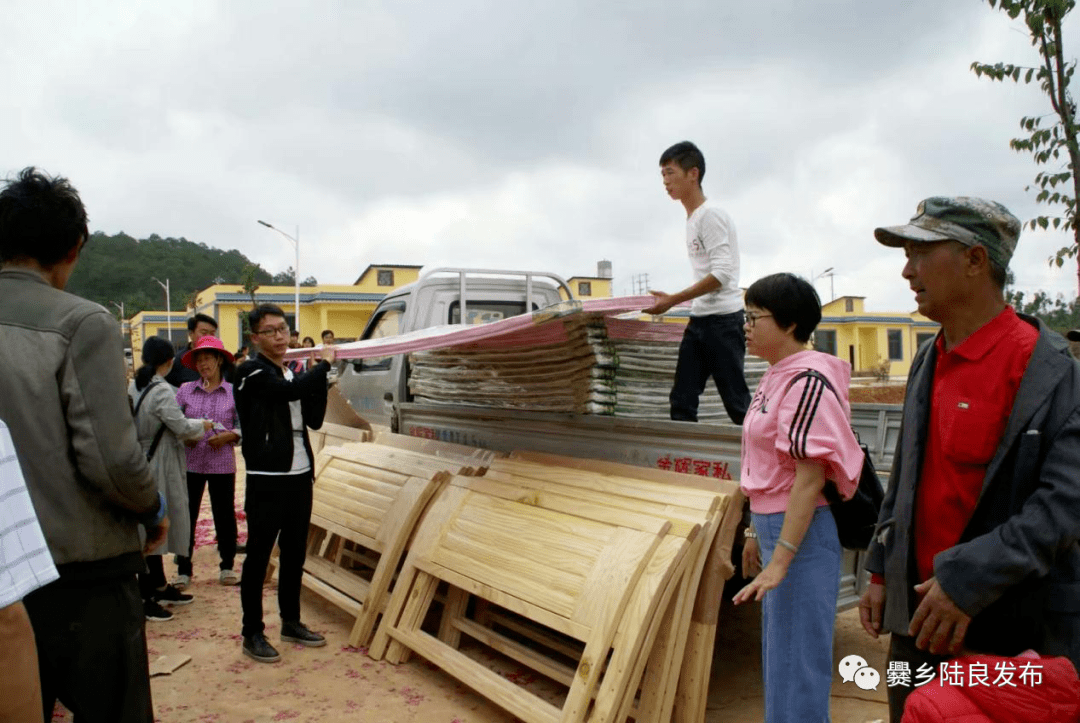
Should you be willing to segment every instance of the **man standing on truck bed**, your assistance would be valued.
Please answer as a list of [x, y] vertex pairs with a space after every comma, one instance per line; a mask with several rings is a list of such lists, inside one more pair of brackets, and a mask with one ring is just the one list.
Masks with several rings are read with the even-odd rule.
[[658, 315], [683, 302], [692, 300], [691, 315], [680, 346], [674, 384], [670, 396], [670, 419], [697, 422], [699, 399], [710, 376], [714, 379], [728, 415], [733, 423], [741, 425], [751, 399], [744, 375], [745, 350], [743, 296], [738, 284], [740, 262], [735, 225], [725, 211], [707, 201], [700, 185], [706, 169], [703, 154], [692, 142], [684, 141], [669, 147], [660, 157], [660, 168], [665, 188], [670, 197], [682, 203], [687, 213], [686, 242], [692, 268], [697, 281], [691, 286], [675, 294], [651, 291], [657, 302], [644, 313]]
[[[865, 568], [874, 576], [860, 603], [861, 623], [873, 637], [890, 631], [889, 670], [940, 670], [939, 665], [962, 650], [1011, 657], [1032, 648], [1041, 655], [1067, 656], [1080, 667], [1080, 389], [1080, 366], [1070, 357], [1066, 341], [1035, 318], [1019, 316], [1005, 301], [1003, 291], [1008, 267], [1022, 224], [1001, 205], [978, 198], [932, 198], [923, 201], [907, 225], [875, 229], [879, 243], [903, 249], [907, 258], [901, 274], [914, 292], [919, 312], [941, 324], [941, 334], [918, 350], [911, 365], [903, 411], [903, 422], [875, 540], [871, 543]], [[891, 720], [899, 721], [914, 684], [888, 687]]]
[[319, 429], [322, 425], [327, 403], [327, 374], [334, 359], [333, 347], [324, 348], [321, 361], [305, 373], [296, 375], [284, 363], [290, 335], [284, 312], [275, 305], [260, 305], [249, 313], [252, 344], [256, 354], [237, 369], [234, 390], [236, 408], [243, 434], [242, 450], [246, 466], [245, 508], [248, 525], [247, 557], [242, 571], [241, 586], [243, 653], [260, 662], [276, 662], [281, 656], [264, 635], [262, 587], [276, 537], [280, 552], [278, 596], [282, 640], [312, 647], [325, 645], [325, 637], [308, 629], [300, 620], [300, 594], [313, 498], [312, 494], [314, 459], [306, 428]]

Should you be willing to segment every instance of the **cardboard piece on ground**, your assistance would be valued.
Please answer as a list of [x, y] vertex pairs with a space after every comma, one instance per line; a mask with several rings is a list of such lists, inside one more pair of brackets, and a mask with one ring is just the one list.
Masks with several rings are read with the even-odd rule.
[[151, 677], [167, 675], [171, 674], [192, 660], [191, 656], [179, 654], [161, 656], [151, 663], [149, 667]]

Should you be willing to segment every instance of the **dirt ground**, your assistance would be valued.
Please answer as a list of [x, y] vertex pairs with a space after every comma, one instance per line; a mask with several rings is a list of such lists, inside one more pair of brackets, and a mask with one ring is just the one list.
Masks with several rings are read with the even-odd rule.
[[[190, 656], [191, 660], [171, 674], [151, 679], [157, 720], [166, 723], [231, 723], [364, 721], [374, 723], [509, 723], [518, 720], [419, 657], [399, 666], [371, 660], [363, 650], [347, 646], [351, 617], [305, 589], [302, 598], [304, 622], [327, 637], [328, 645], [320, 649], [279, 642], [280, 627], [273, 583], [263, 592], [268, 636], [282, 654], [281, 661], [272, 665], [255, 662], [241, 654], [239, 588], [218, 585], [215, 541], [208, 500], [204, 498], [202, 515], [196, 531], [195, 575], [189, 592], [196, 597], [192, 604], [174, 609], [174, 620], [146, 623], [151, 665], [161, 657]], [[760, 609], [756, 604], [734, 608], [728, 600], [721, 611], [706, 718], [707, 723], [738, 723], [764, 720], [760, 660]], [[835, 676], [832, 688], [832, 723], [866, 723], [887, 719], [885, 686], [865, 692]], [[857, 611], [851, 609], [837, 618], [834, 660], [856, 653], [879, 671], [885, 671], [885, 640], [872, 641], [859, 626]], [[529, 686], [543, 685], [530, 670], [479, 652], [479, 657], [507, 678]], [[71, 721], [71, 715], [58, 705], [54, 721]], [[175, 569], [169, 557], [165, 567], [170, 577]], [[246, 539], [245, 523], [241, 520], [241, 540]], [[238, 500], [242, 500], [242, 485], [238, 485]]]
[[851, 403], [902, 404], [906, 385], [902, 384], [891, 384], [883, 385], [876, 384], [865, 386], [852, 386], [849, 390], [849, 398]]

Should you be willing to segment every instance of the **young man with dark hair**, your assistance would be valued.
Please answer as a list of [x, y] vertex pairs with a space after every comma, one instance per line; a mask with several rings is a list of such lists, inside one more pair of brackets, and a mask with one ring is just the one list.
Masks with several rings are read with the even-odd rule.
[[741, 424], [751, 400], [744, 374], [745, 342], [743, 331], [744, 316], [742, 293], [738, 285], [740, 261], [735, 225], [726, 212], [707, 201], [700, 184], [706, 170], [703, 154], [692, 142], [683, 141], [667, 149], [659, 160], [665, 189], [669, 196], [683, 205], [687, 214], [686, 245], [696, 282], [677, 294], [649, 291], [655, 298], [655, 304], [643, 312], [656, 315], [663, 314], [675, 305], [692, 300], [690, 318], [680, 346], [674, 385], [670, 394], [671, 420], [696, 421], [700, 397], [710, 376], [714, 379], [729, 418], [736, 424]]
[[323, 360], [303, 374], [296, 374], [283, 363], [289, 347], [289, 328], [283, 311], [275, 305], [260, 305], [249, 314], [252, 347], [256, 354], [237, 369], [234, 396], [243, 436], [241, 445], [247, 469], [245, 508], [248, 526], [247, 556], [242, 572], [241, 585], [243, 653], [260, 662], [276, 662], [281, 656], [264, 635], [262, 587], [275, 538], [280, 550], [278, 601], [282, 623], [281, 639], [312, 647], [325, 645], [325, 637], [309, 630], [300, 620], [300, 593], [311, 512], [314, 458], [306, 428], [320, 429], [327, 405], [327, 373], [335, 357], [332, 346], [322, 351]]
[[[943, 327], [934, 342], [922, 345], [913, 360], [904, 401], [903, 422], [875, 539], [869, 547], [866, 568], [874, 576], [860, 602], [861, 623], [872, 636], [891, 632], [889, 659], [914, 675], [919, 668], [934, 670], [958, 651], [1013, 656], [1031, 649], [1042, 655], [1067, 656], [1080, 668], [1080, 383], [1080, 366], [1070, 357], [1066, 341], [1035, 318], [1018, 315], [1005, 301], [1002, 281], [1020, 234], [1021, 223], [1000, 204], [971, 197], [925, 199], [907, 225], [877, 228], [874, 235], [882, 245], [904, 249], [907, 260], [901, 273], [915, 294], [919, 311]], [[911, 686], [888, 687], [891, 720], [900, 721]]]
[[322, 345], [333, 345], [335, 342], [335, 335], [333, 331], [329, 329], [325, 329], [327, 330], [322, 331], [321, 335]]
[[198, 313], [187, 320], [187, 324], [189, 343], [178, 349], [172, 370], [165, 378], [170, 385], [178, 388], [184, 383], [191, 381], [196, 381], [200, 378], [197, 372], [186, 367], [182, 362], [183, 357], [203, 336], [216, 336], [218, 328], [217, 320], [206, 314]]
[[[57, 698], [80, 720], [150, 723], [153, 719], [143, 607], [135, 574], [145, 571], [144, 549], [154, 549], [164, 540], [168, 527], [165, 508], [138, 440], [127, 400], [121, 350], [118, 323], [105, 308], [63, 291], [88, 238], [87, 215], [78, 194], [66, 179], [49, 177], [28, 167], [0, 190], [0, 364], [6, 371], [0, 378], [0, 418], [7, 423], [31, 499], [60, 577], [23, 598], [37, 641], [44, 717], [49, 721]], [[145, 546], [140, 541], [140, 524], [148, 530]]]

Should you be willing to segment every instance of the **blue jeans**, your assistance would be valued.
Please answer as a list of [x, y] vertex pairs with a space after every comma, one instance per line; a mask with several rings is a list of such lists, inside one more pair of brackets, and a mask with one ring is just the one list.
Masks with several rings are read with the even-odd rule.
[[[834, 519], [828, 506], [820, 506], [817, 510], [784, 579], [778, 587], [766, 593], [762, 602], [762, 662], [765, 693], [765, 723], [828, 723], [830, 691], [834, 673], [832, 646], [841, 568], [842, 554]], [[754, 528], [758, 533], [763, 565], [767, 565], [775, 548], [784, 520], [784, 513], [756, 514], [752, 515]]]
[[744, 361], [745, 357], [744, 312], [740, 311], [729, 314], [690, 317], [680, 345], [674, 383], [669, 396], [671, 419], [697, 422], [699, 399], [710, 376], [714, 380], [728, 416], [734, 424], [741, 425], [751, 400], [744, 374]]

